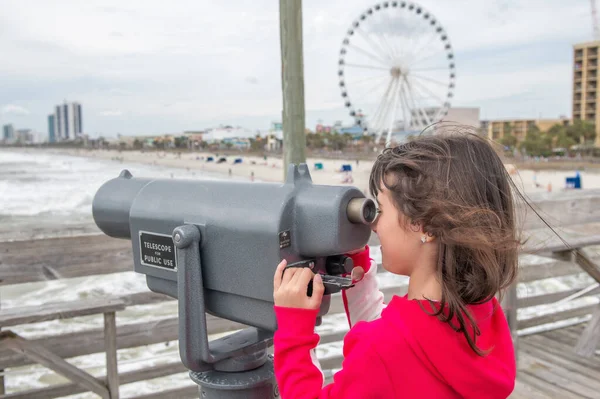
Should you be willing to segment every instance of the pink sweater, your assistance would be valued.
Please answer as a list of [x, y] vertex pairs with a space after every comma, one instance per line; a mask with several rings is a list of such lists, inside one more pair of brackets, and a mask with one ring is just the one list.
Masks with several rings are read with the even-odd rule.
[[[324, 380], [314, 349], [320, 340], [314, 329], [318, 310], [275, 307], [278, 324], [274, 339], [274, 367], [282, 399], [351, 398], [430, 398], [503, 399], [508, 397], [514, 388], [516, 369], [514, 350], [505, 316], [496, 300], [469, 307], [481, 331], [476, 343], [480, 349], [492, 350], [482, 358], [473, 352], [462, 333], [455, 332], [451, 326], [426, 313], [419, 304], [431, 311], [430, 303], [395, 296], [386, 307], [383, 303], [383, 294], [377, 289], [376, 266], [369, 261], [368, 271], [362, 281], [342, 295], [351, 328], [344, 340], [342, 369], [335, 374], [333, 383], [323, 387]], [[368, 248], [364, 252], [353, 257], [357, 266], [369, 259]]]

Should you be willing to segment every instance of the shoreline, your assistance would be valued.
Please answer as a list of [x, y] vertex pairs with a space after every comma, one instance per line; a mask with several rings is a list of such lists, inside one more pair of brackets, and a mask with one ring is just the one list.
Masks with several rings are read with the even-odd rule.
[[[126, 163], [133, 163], [207, 172], [218, 176], [224, 179], [231, 177], [268, 182], [283, 182], [283, 160], [275, 156], [267, 156], [266, 160], [260, 156], [243, 154], [235, 155], [219, 154], [217, 158], [213, 152], [182, 152], [179, 157], [178, 152], [162, 151], [145, 152], [133, 150], [129, 151], [107, 150], [69, 149], [35, 149], [29, 148], [18, 151], [32, 153], [40, 152], [52, 154], [72, 156]], [[325, 185], [349, 185], [354, 186], [365, 192], [368, 188], [368, 184], [372, 161], [361, 161], [342, 159], [308, 158], [306, 163], [309, 167], [313, 183]], [[350, 175], [340, 171], [343, 164], [352, 165], [351, 180], [347, 180]], [[322, 163], [323, 169], [315, 170], [315, 163]], [[215, 163], [222, 156], [228, 160], [223, 163]], [[242, 158], [242, 163], [234, 163], [234, 159]], [[215, 161], [207, 162], [207, 157], [213, 157]]]
[[[276, 154], [264, 158], [255, 154], [239, 153], [219, 153], [218, 158], [214, 152], [202, 151], [189, 152], [163, 151], [117, 150], [66, 148], [7, 148], [8, 151], [21, 152], [33, 154], [40, 153], [62, 155], [116, 162], [159, 166], [191, 171], [202, 171], [221, 179], [234, 178], [239, 180], [283, 183], [283, 159]], [[519, 190], [528, 194], [538, 192], [558, 192], [565, 191], [565, 179], [572, 176], [579, 170], [582, 177], [583, 188], [600, 188], [600, 168], [587, 169], [578, 167], [579, 164], [565, 161], [551, 161], [547, 162], [536, 162], [505, 164]], [[320, 185], [339, 185], [354, 186], [368, 196], [370, 173], [374, 160], [339, 159], [308, 157], [307, 162], [313, 183]], [[340, 170], [343, 165], [350, 165], [351, 172], [347, 173]], [[219, 157], [225, 157], [227, 162], [215, 163]], [[314, 165], [318, 163], [322, 164], [322, 169], [317, 170]], [[213, 161], [207, 163], [207, 157], [214, 157]], [[241, 159], [241, 163], [233, 163], [237, 158]]]

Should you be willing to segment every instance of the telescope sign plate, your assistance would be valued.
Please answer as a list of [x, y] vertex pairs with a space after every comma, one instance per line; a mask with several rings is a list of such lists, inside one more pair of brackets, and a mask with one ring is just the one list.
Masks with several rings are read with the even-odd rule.
[[171, 235], [167, 235], [140, 231], [140, 260], [142, 265], [156, 267], [176, 271], [176, 249]]

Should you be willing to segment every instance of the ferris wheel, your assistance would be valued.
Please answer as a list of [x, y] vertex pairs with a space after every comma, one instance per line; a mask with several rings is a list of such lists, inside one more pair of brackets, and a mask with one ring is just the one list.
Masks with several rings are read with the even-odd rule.
[[404, 1], [384, 1], [365, 10], [351, 25], [343, 41], [340, 52], [338, 76], [342, 96], [349, 113], [366, 132], [377, 135], [377, 142], [387, 133], [386, 146], [390, 145], [393, 133], [417, 134], [426, 127], [440, 120], [447, 115], [454, 93], [456, 74], [454, 56], [448, 35], [435, 17], [419, 5]]

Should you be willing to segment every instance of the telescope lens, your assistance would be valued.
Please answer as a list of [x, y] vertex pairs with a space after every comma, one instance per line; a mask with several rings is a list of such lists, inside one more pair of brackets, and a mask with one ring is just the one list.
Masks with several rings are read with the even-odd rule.
[[369, 201], [364, 204], [363, 209], [363, 217], [365, 221], [369, 224], [373, 223], [375, 220], [377, 215], [377, 211], [374, 202], [369, 200]]

